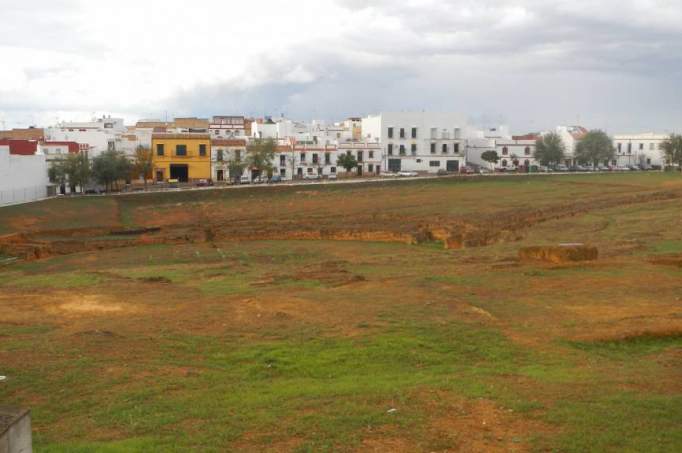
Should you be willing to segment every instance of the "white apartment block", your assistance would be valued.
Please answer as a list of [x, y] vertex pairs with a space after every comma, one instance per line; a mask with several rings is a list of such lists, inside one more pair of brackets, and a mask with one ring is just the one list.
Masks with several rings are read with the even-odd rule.
[[396, 113], [385, 112], [362, 119], [362, 129], [363, 139], [381, 144], [383, 157], [382, 170], [390, 172], [413, 171], [436, 173], [440, 170], [456, 172], [465, 165], [465, 152], [468, 137], [475, 137], [462, 115], [450, 113], [406, 112]]
[[665, 166], [665, 159], [663, 150], [661, 144], [670, 137], [666, 134], [643, 133], [641, 134], [618, 134], [613, 137], [614, 146], [616, 151], [614, 160], [611, 165], [626, 166], [638, 166], [642, 168], [656, 168]]
[[104, 117], [88, 122], [62, 122], [45, 130], [45, 140], [52, 141], [76, 142], [83, 145], [87, 145], [87, 151], [90, 157], [95, 157], [107, 150], [117, 150], [122, 147], [123, 135], [127, 133], [128, 129], [123, 125], [123, 119], [119, 118]]

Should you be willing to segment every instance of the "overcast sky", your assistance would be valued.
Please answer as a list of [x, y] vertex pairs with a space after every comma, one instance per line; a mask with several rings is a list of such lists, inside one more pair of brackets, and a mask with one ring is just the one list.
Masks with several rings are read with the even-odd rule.
[[678, 0], [279, 0], [240, 1], [120, 0], [105, 3], [88, 0], [0, 0], [0, 127], [22, 127], [30, 124], [47, 125], [58, 120], [86, 120], [103, 113], [125, 117], [130, 124], [138, 119], [211, 114], [282, 115], [302, 119], [338, 119], [382, 111], [421, 110], [463, 112], [480, 125], [508, 124], [517, 132], [547, 129], [559, 124], [577, 124], [619, 132], [682, 130], [682, 1]]

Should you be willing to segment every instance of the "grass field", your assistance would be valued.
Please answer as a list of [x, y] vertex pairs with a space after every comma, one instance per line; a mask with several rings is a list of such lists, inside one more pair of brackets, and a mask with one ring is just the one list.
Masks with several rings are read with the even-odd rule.
[[[41, 247], [41, 258], [15, 261], [0, 267], [0, 376], [0, 403], [32, 408], [35, 450], [51, 452], [189, 451], [458, 451], [667, 452], [682, 451], [682, 179], [677, 175], [640, 173], [411, 181], [376, 184], [282, 187], [62, 199], [0, 209], [0, 234], [21, 233], [22, 247]], [[599, 247], [599, 260], [558, 265], [519, 262], [519, 247], [583, 241]], [[126, 235], [125, 228], [160, 227], [161, 231]]]

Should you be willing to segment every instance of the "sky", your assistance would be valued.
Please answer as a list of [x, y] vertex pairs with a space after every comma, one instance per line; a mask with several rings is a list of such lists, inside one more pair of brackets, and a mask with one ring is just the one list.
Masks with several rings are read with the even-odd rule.
[[317, 119], [334, 120], [386, 111], [432, 111], [465, 113], [479, 127], [506, 124], [519, 133], [549, 129], [555, 126], [578, 124], [614, 133], [682, 131], [682, 0], [261, 0], [253, 2], [223, 0], [195, 2], [172, 0], [120, 0], [105, 3], [88, 0], [0, 0], [0, 128], [50, 125], [58, 121], [84, 121], [103, 114], [122, 117], [130, 124], [139, 119], [230, 114], [285, 116], [303, 120]]

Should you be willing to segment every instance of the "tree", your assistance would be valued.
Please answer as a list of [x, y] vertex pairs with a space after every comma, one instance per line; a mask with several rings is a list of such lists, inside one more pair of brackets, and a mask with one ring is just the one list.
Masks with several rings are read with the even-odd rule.
[[94, 177], [99, 183], [104, 185], [107, 192], [111, 190], [118, 181], [127, 179], [131, 171], [131, 165], [126, 156], [119, 152], [112, 150], [103, 153], [99, 156], [93, 159], [92, 168], [92, 172]]
[[544, 166], [550, 166], [559, 164], [564, 159], [565, 151], [565, 146], [560, 136], [554, 132], [549, 133], [536, 139], [536, 146], [534, 158]]
[[148, 177], [151, 177], [153, 166], [153, 161], [151, 149], [142, 145], [141, 145], [136, 148], [135, 152], [135, 156], [133, 164], [133, 168], [136, 175], [141, 176], [144, 180], [144, 185], [146, 191], [147, 189], [147, 183]]
[[358, 163], [355, 157], [350, 153], [346, 153], [344, 154], [340, 154], [337, 158], [337, 165], [342, 167], [347, 171], [345, 172], [349, 172], [354, 168], [358, 166]]
[[600, 130], [592, 130], [586, 134], [582, 140], [576, 145], [575, 157], [578, 162], [583, 163], [589, 163], [596, 167], [601, 162], [612, 160], [615, 154], [615, 150], [611, 138], [604, 132]]
[[228, 168], [230, 177], [232, 178], [235, 184], [240, 182], [239, 178], [240, 178], [246, 165], [240, 158], [234, 157], [228, 161]]
[[661, 143], [661, 147], [663, 151], [663, 155], [666, 160], [667, 164], [673, 165], [677, 164], [679, 168], [682, 168], [682, 135], [672, 134], [668, 139]]
[[494, 164], [495, 164], [500, 160], [499, 156], [496, 151], [492, 150], [487, 150], [481, 154], [481, 159], [490, 164], [491, 170], [495, 169], [494, 168]]
[[66, 185], [67, 178], [66, 167], [65, 163], [62, 159], [52, 161], [48, 170], [48, 175], [49, 181], [60, 186], [60, 188]]
[[69, 154], [63, 162], [65, 167], [65, 171], [67, 175], [69, 184], [72, 192], [75, 192], [76, 187], [80, 187], [82, 193], [84, 188], [90, 180], [91, 174], [90, 162], [86, 154], [82, 153], [77, 154]]
[[270, 139], [264, 140], [260, 139], [256, 139], [247, 146], [247, 150], [246, 163], [252, 170], [256, 170], [259, 175], [266, 174], [271, 177], [273, 168], [273, 163], [276, 147], [274, 140]]

